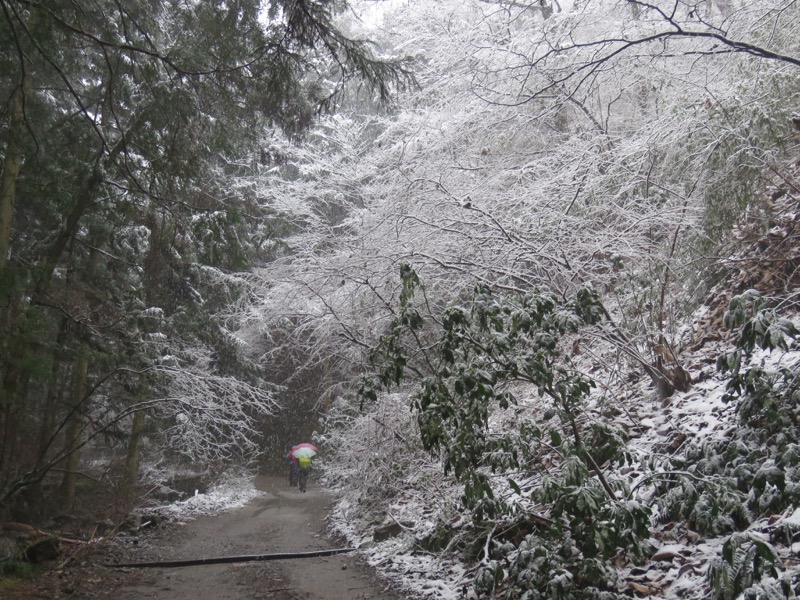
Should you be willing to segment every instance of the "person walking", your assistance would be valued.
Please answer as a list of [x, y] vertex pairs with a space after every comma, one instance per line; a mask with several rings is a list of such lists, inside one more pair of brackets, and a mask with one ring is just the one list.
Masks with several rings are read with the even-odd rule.
[[302, 456], [297, 459], [298, 469], [298, 487], [301, 492], [305, 493], [309, 474], [311, 469], [312, 460], [310, 456]]
[[287, 456], [291, 459], [295, 461], [297, 468], [297, 480], [298, 486], [301, 492], [305, 492], [309, 474], [311, 467], [311, 458], [316, 456], [317, 448], [313, 444], [307, 443], [302, 443], [292, 447]]
[[290, 450], [284, 457], [288, 464], [289, 470], [289, 483], [291, 487], [296, 487], [298, 483], [299, 470], [298, 459], [293, 456]]

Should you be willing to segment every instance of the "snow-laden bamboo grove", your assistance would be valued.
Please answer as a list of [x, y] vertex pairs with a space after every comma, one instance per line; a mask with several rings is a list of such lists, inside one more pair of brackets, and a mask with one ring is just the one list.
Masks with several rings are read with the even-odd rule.
[[[419, 87], [401, 96], [391, 110], [374, 110], [366, 97], [354, 96], [339, 115], [324, 119], [303, 143], [275, 137], [264, 140], [270, 156], [260, 178], [238, 181], [294, 223], [283, 257], [253, 275], [258, 301], [238, 314], [247, 324], [240, 334], [258, 347], [263, 361], [294, 352], [310, 368], [323, 366], [320, 403], [329, 409], [324, 437], [330, 482], [343, 495], [334, 522], [353, 540], [367, 541], [376, 520], [398, 520], [405, 534], [372, 549], [371, 560], [399, 578], [428, 570], [450, 582], [446, 592], [438, 583], [414, 588], [435, 598], [471, 592], [481, 566], [493, 565], [492, 529], [470, 559], [453, 552], [467, 537], [460, 485], [443, 475], [438, 456], [423, 451], [411, 399], [419, 385], [413, 380], [372, 402], [354, 395], [369, 367], [370, 350], [398, 323], [401, 264], [411, 264], [423, 283], [415, 302], [437, 327], [447, 306], [467, 304], [478, 282], [502, 296], [545, 290], [567, 300], [585, 283], [599, 292], [607, 324], [571, 341], [574, 367], [597, 383], [580, 416], [581, 427], [619, 416], [637, 436], [690, 422], [691, 404], [728, 417], [690, 429], [696, 438], [731, 426], [730, 406], [718, 403], [723, 384], [687, 386], [678, 369], [692, 377], [714, 378], [713, 356], [690, 354], [692, 319], [736, 250], [730, 234], [741, 217], [767, 223], [774, 209], [768, 196], [779, 186], [797, 193], [790, 167], [798, 147], [793, 115], [800, 105], [800, 58], [796, 38], [800, 11], [794, 2], [642, 2], [518, 3], [459, 1], [357, 4], [348, 25], [377, 41], [384, 51], [414, 56]], [[612, 563], [635, 594], [700, 597], [707, 592], [707, 558], [661, 582], [638, 582], [630, 562]], [[645, 464], [644, 457], [659, 448], [660, 440], [633, 449], [635, 468], [615, 475], [638, 502], [656, 504], [653, 472], [670, 468], [666, 461]], [[532, 387], [519, 386], [516, 409], [492, 409], [488, 429], [505, 434], [527, 418], [538, 421], [546, 407]], [[521, 502], [549, 473], [521, 473], [521, 494], [498, 476], [496, 493]], [[523, 550], [515, 549], [502, 570], [494, 565], [495, 593], [516, 597], [504, 581]], [[668, 417], [666, 397], [681, 388], [672, 401], [684, 407], [681, 416]], [[569, 597], [568, 586], [554, 575], [552, 597]], [[547, 519], [548, 506], [525, 506]], [[706, 555], [715, 555], [722, 542], [716, 541]]]

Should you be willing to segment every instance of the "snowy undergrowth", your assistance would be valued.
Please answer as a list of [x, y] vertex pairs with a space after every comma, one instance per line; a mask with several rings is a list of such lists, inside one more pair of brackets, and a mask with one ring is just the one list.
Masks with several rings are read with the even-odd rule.
[[185, 500], [138, 509], [137, 514], [144, 516], [156, 516], [171, 522], [189, 521], [202, 516], [218, 514], [240, 508], [255, 498], [262, 497], [264, 493], [256, 489], [254, 483], [254, 475], [239, 474], [225, 477], [211, 487], [204, 493], [197, 492]]
[[[339, 497], [328, 519], [331, 529], [360, 550], [366, 561], [396, 586], [415, 597], [449, 599], [461, 598], [461, 588], [471, 582], [468, 568], [455, 556], [425, 549], [425, 544], [435, 537], [438, 525], [447, 522], [452, 529], [468, 526], [460, 507], [460, 488], [453, 480], [443, 475], [441, 464], [422, 450], [416, 425], [407, 394], [386, 394], [366, 412], [353, 411], [344, 399], [340, 399], [334, 409], [324, 442], [328, 448], [337, 448], [336, 453], [327, 464], [325, 483]], [[396, 526], [397, 535], [381, 541], [374, 540], [375, 527]]]
[[[799, 509], [793, 503], [774, 513], [764, 510], [750, 514], [747, 522], [725, 529], [731, 515], [714, 515], [714, 506], [704, 506], [714, 488], [701, 488], [696, 498], [689, 497], [685, 518], [670, 514], [670, 499], [678, 501], [686, 496], [686, 485], [696, 479], [711, 483], [718, 476], [696, 471], [697, 448], [723, 449], [742, 426], [735, 403], [724, 399], [730, 376], [717, 370], [717, 357], [733, 348], [731, 340], [713, 340], [680, 357], [692, 370], [694, 385], [661, 401], [645, 378], [633, 383], [612, 377], [599, 386], [587, 403], [584, 425], [602, 414], [616, 414], [614, 420], [628, 435], [627, 449], [633, 459], [623, 465], [602, 465], [607, 474], [627, 481], [632, 496], [651, 507], [650, 552], [643, 562], [614, 562], [623, 589], [632, 595], [679, 599], [709, 598], [712, 593], [709, 573], [726, 566], [720, 557], [730, 556], [738, 571], [725, 576], [742, 579], [729, 589], [750, 589], [752, 593], [774, 598], [782, 576], [785, 587], [798, 575], [793, 557]], [[466, 557], [462, 551], [471, 531], [469, 516], [460, 503], [461, 487], [442, 475], [441, 465], [421, 449], [407, 394], [387, 394], [362, 413], [342, 400], [337, 417], [347, 420], [347, 427], [329, 429], [331, 446], [342, 448], [327, 475], [329, 484], [340, 497], [331, 516], [331, 527], [361, 549], [368, 562], [408, 592], [423, 598], [469, 598], [476, 570], [490, 555], [489, 543]], [[541, 415], [542, 407], [537, 394], [518, 391], [519, 405], [491, 415], [492, 428], [506, 429], [528, 416]], [[755, 349], [744, 364], [768, 370], [797, 369], [800, 353], [794, 346], [784, 350]], [[766, 565], [772, 548], [777, 568], [759, 583], [747, 569], [747, 561], [759, 563], [758, 552], [763, 552]], [[397, 522], [399, 534], [384, 541], [373, 541], [374, 528]], [[525, 504], [526, 487], [536, 486], [542, 474], [532, 473], [516, 501]], [[750, 503], [757, 507], [759, 500], [750, 491]], [[740, 494], [746, 506], [748, 494]]]
[[[474, 597], [476, 578], [486, 597], [529, 598], [551, 597], [566, 598], [657, 597], [671, 599], [786, 598], [800, 593], [800, 571], [795, 555], [800, 548], [800, 411], [797, 297], [789, 283], [795, 271], [787, 270], [786, 285], [776, 268], [792, 268], [792, 262], [775, 260], [769, 240], [792, 242], [787, 235], [770, 233], [768, 241], [757, 237], [731, 263], [738, 266], [670, 344], [681, 349], [676, 364], [691, 374], [691, 385], [664, 398], [636, 362], [625, 363], [607, 337], [581, 338], [580, 352], [572, 351], [573, 368], [590, 375], [596, 385], [575, 413], [576, 422], [586, 436], [601, 424], [601, 435], [622, 436], [625, 452], [600, 464], [622, 508], [632, 500], [651, 514], [647, 534], [635, 533], [641, 556], [628, 555], [624, 544], [601, 565], [606, 590], [566, 589], [575, 564], [556, 547], [558, 539], [538, 535], [540, 518], [548, 530], [559, 498], [544, 496], [537, 490], [560, 476], [559, 432], [545, 416], [548, 403], [533, 386], [513, 390], [515, 401], [502, 410], [494, 403], [485, 424], [489, 435], [513, 436], [528, 421], [550, 429], [554, 448], [531, 454], [536, 463], [524, 462], [496, 477], [484, 471], [498, 496], [535, 518], [516, 530], [520, 534], [513, 541], [502, 528], [519, 526], [519, 520], [478, 523], [461, 502], [463, 488], [441, 474], [443, 464], [422, 451], [418, 418], [411, 410], [409, 393], [380, 394], [370, 402], [342, 399], [333, 412], [329, 430], [331, 445], [341, 449], [329, 481], [341, 496], [331, 525], [362, 549], [369, 562], [410, 592], [421, 597]], [[396, 522], [395, 535], [383, 541], [372, 540], [375, 533]], [[572, 526], [566, 549], [575, 553], [581, 529]], [[771, 282], [773, 292], [755, 292], [752, 282]], [[584, 499], [582, 488], [562, 487], [576, 499]], [[608, 443], [601, 438], [592, 439], [594, 454]], [[601, 524], [588, 531], [603, 532], [611, 529]], [[544, 559], [544, 571], [533, 563]]]

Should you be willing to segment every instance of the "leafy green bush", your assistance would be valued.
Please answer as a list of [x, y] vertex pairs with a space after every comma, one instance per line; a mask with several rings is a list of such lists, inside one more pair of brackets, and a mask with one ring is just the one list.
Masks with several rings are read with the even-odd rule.
[[[723, 545], [721, 556], [711, 563], [708, 574], [711, 585], [713, 600], [733, 600], [744, 594], [745, 598], [751, 597], [766, 598], [770, 597], [762, 585], [759, 593], [753, 590], [754, 596], [750, 596], [747, 592], [765, 576], [776, 578], [778, 574], [776, 567], [779, 558], [773, 547], [768, 543], [753, 536], [740, 534], [729, 537]], [[773, 593], [778, 593], [778, 589], [773, 587]], [[772, 597], [782, 598], [786, 596], [779, 595]]]
[[540, 536], [534, 533], [527, 536], [516, 547], [512, 544], [498, 545], [491, 560], [479, 570], [475, 583], [475, 592], [509, 600], [549, 600], [553, 599], [576, 600], [619, 600], [628, 597], [616, 591], [620, 587], [616, 573], [605, 560], [585, 557], [577, 546], [574, 538], [567, 536], [559, 540]]
[[[698, 460], [697, 475], [718, 474], [719, 481], [728, 494], [718, 494], [715, 500], [718, 506], [721, 497], [739, 498], [746, 494], [747, 512], [737, 505], [731, 513], [743, 518], [749, 513], [758, 516], [776, 513], [800, 502], [800, 402], [798, 364], [788, 365], [776, 362], [774, 367], [765, 359], [756, 363], [751, 359], [755, 351], [767, 352], [786, 351], [793, 347], [800, 333], [791, 321], [780, 316], [757, 291], [750, 290], [731, 300], [725, 319], [727, 327], [741, 327], [735, 350], [719, 356], [717, 368], [729, 377], [723, 401], [735, 403], [739, 425], [731, 443], [709, 448], [725, 460]], [[776, 581], [780, 561], [776, 552], [766, 541], [752, 535], [736, 533], [727, 539], [718, 558], [709, 566], [708, 577], [715, 600], [727, 600], [735, 598], [782, 598], [796, 585], [790, 580], [797, 575], [786, 574], [781, 581]], [[734, 525], [744, 529], [750, 520]], [[682, 499], [688, 501], [692, 494], [684, 494]]]
[[[403, 266], [399, 311], [372, 355], [376, 373], [361, 386], [364, 399], [374, 399], [378, 389], [410, 380], [418, 386], [412, 400], [424, 448], [442, 457], [445, 472], [453, 475], [463, 486], [462, 504], [469, 510], [475, 530], [482, 533], [475, 544], [475, 555], [488, 553], [474, 583], [479, 593], [490, 592], [504, 598], [617, 598], [616, 584], [609, 560], [622, 553], [636, 558], [644, 555], [642, 542], [649, 537], [650, 509], [634, 500], [623, 482], [607, 478], [600, 464], [626, 461], [624, 432], [603, 419], [586, 426], [577, 422], [595, 382], [574, 366], [565, 350], [582, 329], [599, 322], [604, 312], [597, 295], [591, 287], [580, 288], [573, 300], [565, 301], [549, 293], [497, 294], [479, 284], [465, 304], [448, 307], [440, 317], [426, 318], [412, 302], [421, 282], [410, 267]], [[517, 405], [510, 383], [525, 382], [545, 400], [546, 411], [535, 421], [522, 420], [514, 430], [490, 428], [491, 413]], [[535, 507], [545, 513], [536, 520], [528, 513]], [[529, 549], [540, 542], [544, 548]]]

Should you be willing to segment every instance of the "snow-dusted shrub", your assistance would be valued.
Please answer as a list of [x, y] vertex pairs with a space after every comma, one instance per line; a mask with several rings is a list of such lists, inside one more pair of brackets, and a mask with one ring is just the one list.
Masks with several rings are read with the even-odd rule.
[[736, 432], [739, 451], [730, 461], [740, 489], [749, 491], [749, 507], [757, 514], [764, 514], [768, 511], [776, 512], [800, 501], [797, 491], [800, 486], [797, 467], [800, 438], [800, 366], [795, 358], [786, 360], [782, 358], [797, 342], [800, 332], [791, 320], [781, 317], [776, 310], [767, 306], [765, 300], [753, 290], [732, 299], [725, 320], [728, 327], [741, 327], [736, 349], [717, 358], [717, 368], [729, 377], [723, 401], [735, 402], [740, 426]]
[[617, 574], [605, 561], [584, 557], [570, 536], [557, 544], [531, 533], [516, 547], [509, 548], [507, 553], [490, 562], [479, 572], [475, 582], [476, 591], [480, 594], [495, 594], [500, 597], [511, 599], [538, 600], [557, 598], [568, 598], [578, 600], [620, 600], [628, 596], [610, 590], [618, 586]]
[[673, 466], [680, 469], [670, 476], [669, 485], [657, 486], [659, 511], [662, 519], [683, 520], [700, 532], [714, 535], [732, 533], [723, 546], [721, 555], [710, 566], [708, 575], [715, 599], [784, 597], [781, 591], [797, 573], [791, 569], [780, 582], [776, 581], [778, 554], [770, 545], [755, 535], [746, 531], [755, 520], [777, 514], [800, 502], [800, 366], [794, 353], [800, 332], [792, 321], [781, 316], [780, 311], [757, 292], [751, 290], [732, 299], [724, 320], [727, 326], [740, 329], [735, 349], [718, 357], [717, 369], [728, 377], [724, 401], [735, 403], [738, 426], [732, 433], [732, 439], [689, 446], [682, 455], [673, 459]]
[[[484, 286], [477, 286], [472, 296], [428, 319], [414, 304], [414, 293], [422, 284], [409, 266], [401, 271], [403, 281], [400, 308], [374, 354], [376, 371], [374, 384], [362, 388], [363, 395], [374, 401], [380, 386], [416, 385], [411, 397], [423, 448], [442, 458], [445, 475], [452, 475], [463, 487], [461, 503], [470, 516], [474, 530], [470, 547], [460, 547], [469, 558], [482, 560], [475, 581], [476, 591], [502, 598], [537, 598], [541, 590], [549, 590], [547, 598], [616, 598], [617, 585], [611, 574], [610, 560], [620, 555], [641, 558], [649, 533], [650, 509], [634, 499], [624, 481], [611, 478], [600, 465], [626, 461], [624, 434], [603, 420], [590, 427], [579, 421], [594, 381], [574, 366], [566, 349], [572, 336], [603, 319], [597, 294], [589, 287], [580, 288], [573, 300], [565, 301], [549, 293], [496, 294]], [[538, 391], [544, 407], [535, 420], [522, 418], [514, 428], [491, 428], [490, 416], [518, 405], [513, 386], [518, 383]], [[529, 556], [521, 545], [524, 540], [539, 540], [550, 549], [546, 556], [535, 555], [532, 565], [520, 561]], [[519, 568], [505, 569], [508, 561], [517, 561]]]
[[677, 481], [661, 483], [658, 503], [662, 518], [682, 519], [702, 533], [721, 534], [744, 529], [757, 516], [776, 513], [800, 501], [800, 400], [800, 372], [796, 359], [783, 360], [782, 355], [787, 352], [800, 334], [791, 320], [782, 317], [756, 292], [752, 290], [732, 299], [724, 320], [727, 326], [741, 328], [736, 348], [718, 357], [717, 369], [729, 377], [723, 401], [735, 403], [739, 426], [732, 433], [732, 439], [688, 446], [682, 455], [673, 458], [673, 467], [681, 471], [674, 476]]
[[[659, 521], [685, 521], [693, 530], [710, 535], [726, 534], [744, 528], [752, 519], [752, 513], [747, 509], [747, 494], [738, 488], [736, 479], [732, 476], [730, 468], [723, 469], [718, 458], [724, 455], [725, 447], [720, 444], [705, 444], [701, 446], [689, 445], [682, 456], [673, 459], [673, 467], [678, 467], [672, 473], [663, 477], [656, 486]], [[727, 448], [736, 447], [735, 442]], [[727, 463], [732, 467], [736, 463]]]
[[[372, 534], [371, 527], [378, 524], [386, 517], [397, 498], [419, 497], [419, 506], [438, 506], [441, 513], [448, 513], [448, 486], [441, 474], [441, 466], [422, 449], [416, 424], [411, 411], [407, 394], [395, 393], [382, 395], [373, 403], [363, 407], [357, 399], [341, 397], [337, 399], [329, 412], [323, 437], [328, 455], [325, 462], [325, 476], [327, 484], [340, 494], [341, 510], [347, 509], [353, 537]], [[392, 515], [401, 520], [402, 515]]]
[[[709, 575], [713, 600], [732, 600], [739, 597], [765, 600], [786, 598], [780, 586], [775, 580], [778, 574], [776, 568], [778, 556], [774, 548], [766, 542], [753, 536], [742, 534], [732, 536], [723, 544], [721, 556], [715, 559], [709, 567]], [[772, 582], [758, 582], [763, 578], [773, 578]]]

